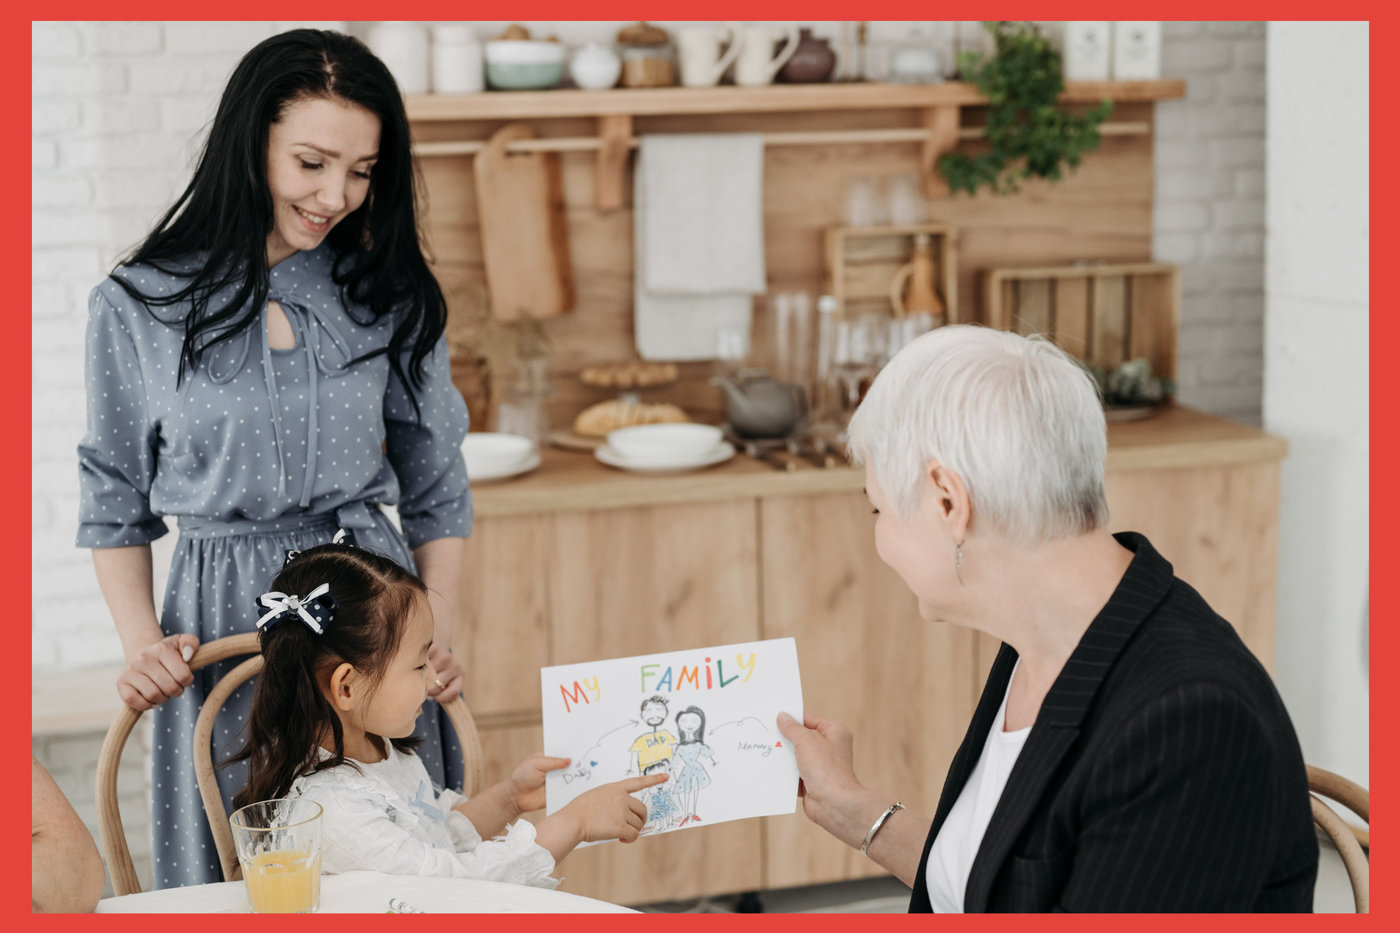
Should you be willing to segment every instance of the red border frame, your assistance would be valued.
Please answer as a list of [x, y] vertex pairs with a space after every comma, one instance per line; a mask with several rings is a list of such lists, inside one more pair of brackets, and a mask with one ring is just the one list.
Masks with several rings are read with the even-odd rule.
[[[648, 3], [595, 2], [586, 11], [623, 19], [699, 16], [722, 20], [762, 14], [774, 19], [810, 19], [854, 10], [894, 20], [941, 10], [934, 3], [732, 2], [662, 2]], [[1133, 13], [1170, 12], [1182, 17], [1210, 15], [1240, 19], [1307, 17], [1323, 11], [1338, 19], [1370, 19], [1372, 47], [1389, 53], [1373, 65], [1373, 82], [1385, 103], [1396, 88], [1394, 6], [1348, 2], [1320, 9], [1313, 3], [1183, 3], [1131, 8]], [[23, 9], [32, 19], [189, 19], [190, 3], [167, 0], [142, 0], [119, 5], [80, 2], [7, 4], [0, 36], [0, 68], [21, 86], [26, 82], [25, 23], [16, 16]], [[1386, 803], [1393, 795], [1396, 754], [1390, 742], [1372, 746], [1371, 781], [1378, 802], [1371, 833], [1380, 840], [1378, 863], [1373, 860], [1372, 893], [1376, 916], [1395, 915], [1387, 879], [1391, 865], [1385, 845]], [[860, 926], [903, 927], [935, 923], [1010, 930], [1026, 922], [1049, 930], [1120, 929], [1123, 918], [1043, 916], [1032, 919], [992, 916], [930, 919], [867, 915], [853, 921]], [[12, 714], [0, 721], [7, 766], [0, 770], [0, 786], [14, 802], [28, 798], [20, 757], [20, 711], [30, 703], [23, 689], [30, 678], [0, 678], [0, 696]], [[667, 927], [699, 928], [723, 923], [749, 929], [848, 930], [854, 925], [850, 915], [692, 915], [665, 917]], [[427, 20], [464, 18], [476, 12], [508, 13], [519, 19], [574, 17], [585, 10], [564, 2], [516, 2], [503, 11], [475, 3], [417, 0], [394, 11]], [[21, 213], [25, 198], [20, 185], [22, 154], [16, 131], [0, 156], [8, 168], [4, 183], [11, 195], [0, 207], [8, 218], [0, 233], [15, 280], [21, 275], [17, 259], [28, 223]], [[1124, 13], [1122, 2], [978, 3], [965, 12], [984, 17], [1072, 15], [1085, 19]], [[267, 18], [316, 17], [372, 20], [385, 5], [357, 0], [331, 6], [295, 7], [258, 0], [246, 0], [230, 11], [248, 19], [261, 11]], [[1385, 587], [1371, 587], [1372, 669], [1383, 671], [1396, 656], [1396, 595]], [[31, 448], [17, 401], [3, 407], [3, 431], [19, 449], [0, 462], [0, 478], [16, 487], [30, 484], [30, 466], [20, 455]], [[1372, 923], [1369, 918], [1233, 918], [1191, 917], [1192, 927], [1227, 929], [1268, 924], [1271, 930]], [[27, 551], [13, 538], [0, 546], [0, 585], [14, 607], [28, 603], [16, 597], [30, 592]], [[260, 918], [259, 922], [291, 930], [291, 923], [372, 929], [371, 924], [404, 924], [427, 930], [440, 923], [429, 917]], [[75, 927], [150, 931], [149, 917], [115, 915], [104, 920], [27, 915], [26, 925], [51, 930]], [[514, 929], [604, 929], [620, 921], [611, 917], [536, 917], [499, 918]], [[1372, 449], [1372, 460], [1384, 463], [1397, 451], [1395, 405], [1385, 393], [1371, 415], [1382, 443]], [[0, 397], [16, 400], [29, 394], [32, 359], [27, 355], [0, 368]], [[1387, 351], [1400, 343], [1400, 323], [1384, 315], [1373, 320], [1372, 366], [1389, 364]], [[1397, 492], [1384, 480], [1373, 483], [1371, 528], [1378, 529], [1397, 517]], [[1395, 682], [1381, 676], [1374, 684], [1372, 722], [1385, 722], [1397, 708]], [[0, 910], [15, 917], [22, 911], [22, 879], [17, 868], [3, 876]], [[1372, 121], [1371, 156], [1388, 154], [1399, 133], [1394, 119]], [[1371, 192], [1372, 206], [1388, 217], [1396, 207], [1396, 185], [1388, 172]], [[17, 93], [0, 99], [7, 125], [18, 127], [26, 122]], [[1380, 530], [1372, 530], [1371, 568], [1387, 566], [1390, 550]], [[1135, 929], [1176, 929], [1182, 921], [1174, 917], [1152, 916], [1130, 920]], [[201, 927], [244, 930], [246, 918], [205, 915]], [[1392, 255], [1397, 239], [1385, 225], [1371, 255]], [[620, 920], [635, 929], [658, 924], [654, 914]], [[17, 859], [20, 843], [17, 824], [5, 827], [15, 847], [6, 847]]]

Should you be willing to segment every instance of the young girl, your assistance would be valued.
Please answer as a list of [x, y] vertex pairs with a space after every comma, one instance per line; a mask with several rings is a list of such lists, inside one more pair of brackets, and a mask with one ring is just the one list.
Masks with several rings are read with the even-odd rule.
[[427, 653], [433, 641], [433, 618], [424, 584], [393, 560], [354, 546], [329, 543], [293, 555], [258, 603], [260, 639], [265, 665], [257, 680], [248, 723], [249, 741], [233, 760], [249, 762], [249, 783], [234, 799], [234, 806], [285, 796], [301, 796], [323, 806], [323, 872], [336, 873], [365, 869], [389, 873], [461, 877], [552, 887], [559, 883], [550, 876], [558, 862], [582, 841], [635, 840], [646, 821], [646, 805], [629, 795], [668, 780], [660, 774], [597, 787], [534, 826], [519, 816], [545, 806], [545, 773], [568, 766], [569, 760], [536, 755], [524, 760], [507, 779], [469, 799], [450, 790], [436, 790], [409, 740], [435, 674]]

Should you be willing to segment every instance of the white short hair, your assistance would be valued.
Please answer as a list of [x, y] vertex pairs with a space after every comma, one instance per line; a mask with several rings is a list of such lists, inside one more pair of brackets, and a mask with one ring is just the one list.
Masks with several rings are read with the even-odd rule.
[[1052, 343], [973, 325], [953, 325], [936, 329], [907, 344], [880, 372], [849, 424], [849, 449], [856, 463], [869, 463], [896, 514], [907, 519], [916, 510], [929, 460], [936, 460], [956, 472], [967, 486], [975, 516], [1011, 539], [1014, 546], [1029, 547], [1098, 529], [1108, 523], [1103, 474], [1107, 430], [1097, 388], [1088, 372]]

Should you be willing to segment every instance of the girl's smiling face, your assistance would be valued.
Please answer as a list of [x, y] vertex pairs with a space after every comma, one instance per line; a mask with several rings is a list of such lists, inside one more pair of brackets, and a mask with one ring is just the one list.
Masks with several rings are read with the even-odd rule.
[[341, 101], [318, 98], [292, 102], [269, 128], [267, 178], [273, 206], [273, 229], [268, 238], [268, 262], [271, 267], [300, 250], [315, 249], [336, 224], [360, 207], [369, 195], [371, 170], [378, 156], [381, 120], [367, 109]]
[[428, 658], [428, 650], [433, 638], [433, 616], [427, 597], [415, 599], [394, 657], [363, 707], [357, 724], [364, 732], [386, 738], [402, 738], [411, 735], [436, 673]]
[[701, 723], [700, 717], [693, 713], [682, 713], [676, 720], [677, 726], [684, 735], [695, 735], [700, 727]]

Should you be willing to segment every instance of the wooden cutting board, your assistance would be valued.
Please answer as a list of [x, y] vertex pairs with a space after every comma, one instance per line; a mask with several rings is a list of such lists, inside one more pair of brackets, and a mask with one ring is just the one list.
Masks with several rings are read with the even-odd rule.
[[536, 134], [527, 124], [507, 124], [492, 136], [487, 146], [473, 161], [486, 278], [493, 316], [502, 321], [555, 316], [571, 311], [575, 304], [575, 291], [558, 153], [507, 153], [506, 146], [510, 141], [534, 138]]

